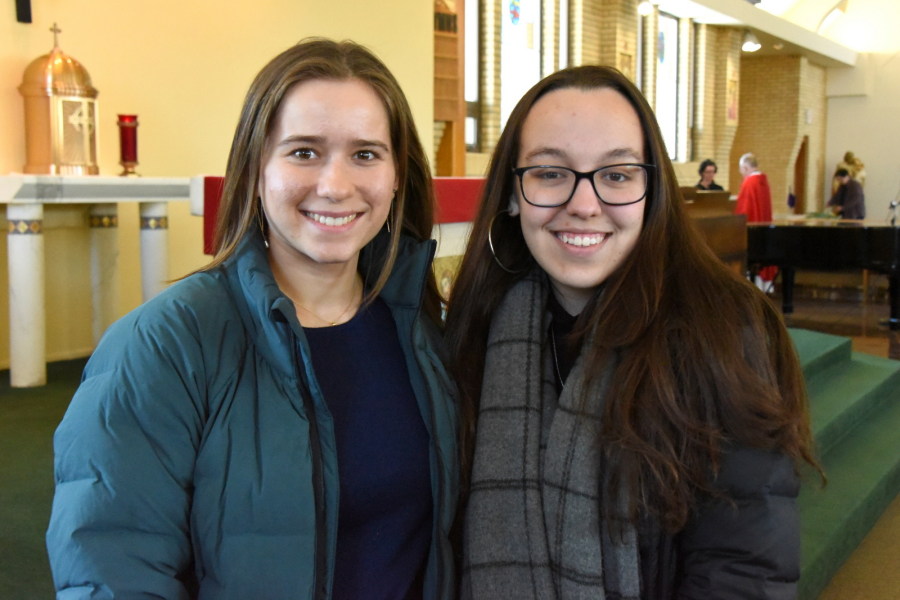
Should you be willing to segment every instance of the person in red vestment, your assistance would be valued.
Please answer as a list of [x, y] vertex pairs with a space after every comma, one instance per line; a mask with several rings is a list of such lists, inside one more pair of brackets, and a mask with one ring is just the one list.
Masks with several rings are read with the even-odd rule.
[[[746, 153], [739, 160], [739, 170], [744, 179], [737, 198], [735, 213], [747, 215], [747, 223], [768, 222], [772, 220], [772, 209], [771, 192], [766, 175], [759, 170], [757, 160], [754, 154]], [[763, 267], [758, 276], [765, 282], [773, 281], [777, 273], [777, 266]], [[769, 286], [763, 285], [759, 286], [765, 290]]]
[[735, 214], [746, 214], [748, 223], [772, 221], [772, 211], [771, 192], [766, 175], [759, 171], [757, 159], [751, 152], [742, 156], [739, 163], [739, 169], [744, 179], [737, 200]]

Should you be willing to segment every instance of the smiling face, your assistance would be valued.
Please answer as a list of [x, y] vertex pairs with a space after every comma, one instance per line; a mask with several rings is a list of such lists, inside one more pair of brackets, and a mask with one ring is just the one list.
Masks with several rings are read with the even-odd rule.
[[[611, 206], [601, 203], [588, 179], [581, 179], [570, 201], [563, 206], [550, 208], [532, 206], [523, 200], [518, 184], [511, 204], [512, 214], [520, 214], [523, 236], [533, 257], [549, 276], [558, 299], [571, 314], [579, 313], [600, 284], [619, 268], [635, 247], [641, 231], [646, 200], [624, 206]], [[524, 122], [521, 132], [518, 167], [544, 165], [561, 166], [584, 172], [615, 164], [645, 162], [643, 132], [637, 113], [622, 95], [611, 89], [580, 90], [573, 87], [547, 93], [533, 105]]]
[[328, 80], [320, 79], [298, 83], [284, 96], [266, 143], [259, 183], [259, 193], [269, 226], [269, 241], [272, 260], [302, 266], [334, 265], [355, 270], [360, 250], [374, 237], [385, 223], [398, 182], [392, 151], [387, 112], [379, 98], [369, 85], [358, 80]]

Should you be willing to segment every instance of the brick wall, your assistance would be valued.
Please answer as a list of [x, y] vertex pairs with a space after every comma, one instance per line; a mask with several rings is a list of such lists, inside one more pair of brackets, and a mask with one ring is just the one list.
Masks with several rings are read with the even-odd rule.
[[657, 63], [657, 37], [659, 32], [658, 23], [659, 18], [658, 9], [654, 6], [653, 13], [643, 17], [643, 46], [642, 50], [643, 56], [641, 89], [651, 108], [655, 110]]
[[585, 64], [600, 64], [601, 29], [603, 28], [602, 0], [570, 0], [569, 10], [570, 14], [570, 51], [569, 62], [570, 66], [577, 66]]
[[[434, 121], [433, 126], [433, 156], [437, 156], [447, 124], [445, 121]], [[435, 175], [436, 171], [437, 160], [433, 160], [431, 164], [432, 174]]]
[[695, 186], [699, 179], [698, 171], [699, 163], [697, 162], [673, 162], [673, 167], [677, 181], [679, 186], [684, 187], [691, 187]]
[[601, 35], [598, 58], [598, 64], [612, 66], [620, 70], [633, 81], [636, 81], [638, 51], [637, 46], [639, 16], [637, 12], [638, 0], [602, 0], [600, 3]]
[[[730, 184], [730, 162], [731, 148], [737, 128], [737, 121], [729, 118], [727, 103], [728, 97], [729, 77], [741, 88], [740, 54], [741, 34], [736, 29], [700, 24], [693, 26], [694, 56], [693, 116], [691, 134], [692, 147], [685, 150], [689, 160], [690, 169], [685, 168], [681, 172], [695, 179], [690, 185], [696, 184], [696, 170], [702, 160], [711, 159], [718, 165], [717, 182], [734, 193], [739, 189]], [[740, 103], [736, 114], [740, 118]], [[687, 183], [679, 178], [682, 184]]]
[[542, 76], [546, 76], [558, 70], [559, 66], [559, 0], [541, 0], [541, 32], [542, 60], [541, 70]]
[[612, 66], [616, 66], [618, 57], [617, 37], [618, 21], [616, 13], [621, 3], [620, 0], [592, 0], [598, 5], [599, 15], [599, 41], [597, 59], [597, 64]]
[[[636, 10], [640, 0], [618, 0], [617, 23], [617, 43], [620, 60], [615, 64], [632, 82], [637, 83], [638, 61], [638, 29], [641, 17]], [[630, 65], [628, 62], [623, 55], [630, 57]]]
[[481, 127], [480, 136], [482, 152], [492, 152], [499, 138], [501, 131], [500, 119], [501, 47], [501, 35], [502, 19], [506, 5], [502, 0], [481, 0], [481, 26], [480, 61], [481, 72], [479, 93], [481, 114]]
[[690, 160], [692, 153], [692, 141], [690, 132], [691, 122], [691, 116], [692, 85], [694, 68], [693, 43], [693, 22], [689, 19], [679, 19], [678, 94], [678, 123], [676, 157], [678, 161], [683, 162]]
[[762, 171], [767, 174], [772, 191], [774, 214], [789, 213], [786, 203], [789, 187], [794, 185], [795, 165], [804, 137], [808, 136], [808, 160], [806, 172], [807, 192], [807, 209], [811, 210], [822, 204], [822, 174], [824, 167], [825, 108], [825, 69], [810, 64], [804, 56], [770, 56], [756, 57], [744, 56], [741, 61], [740, 122], [731, 152], [731, 165], [735, 170], [731, 176], [732, 189], [739, 189], [740, 175], [737, 171], [737, 163], [742, 153], [751, 152], [756, 154]]
[[700, 161], [715, 155], [715, 99], [716, 35], [713, 28], [705, 24], [695, 25], [695, 69], [694, 108], [692, 134], [693, 142], [693, 161]]
[[716, 42], [715, 58], [714, 107], [714, 151], [711, 158], [716, 162], [719, 170], [717, 180], [722, 186], [736, 194], [740, 188], [729, 183], [735, 179], [732, 172], [737, 173], [736, 164], [730, 161], [732, 147], [738, 126], [737, 122], [729, 119], [727, 102], [728, 98], [729, 76], [737, 81], [738, 89], [734, 91], [738, 96], [737, 113], [739, 120], [741, 115], [740, 92], [743, 83], [740, 58], [741, 54], [742, 31], [731, 28], [714, 27]]

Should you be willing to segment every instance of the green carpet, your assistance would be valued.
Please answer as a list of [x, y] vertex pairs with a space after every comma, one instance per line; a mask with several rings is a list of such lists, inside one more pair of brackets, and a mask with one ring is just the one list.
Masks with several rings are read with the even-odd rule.
[[55, 597], [44, 540], [50, 513], [54, 488], [53, 475], [52, 437], [76, 389], [86, 359], [51, 364], [48, 368], [48, 385], [40, 388], [10, 389], [8, 371], [0, 371], [0, 600], [45, 600]]
[[819, 454], [824, 457], [848, 435], [865, 422], [883, 403], [898, 400], [896, 392], [900, 387], [900, 362], [856, 353], [843, 364], [834, 365], [829, 372], [807, 380], [807, 387], [812, 406], [811, 422]]
[[828, 484], [823, 490], [812, 476], [804, 483], [799, 500], [801, 518], [802, 562], [799, 596], [800, 600], [815, 600], [855, 549], [900, 490], [900, 362], [852, 352], [849, 339], [805, 330], [790, 330], [803, 365], [810, 401], [812, 427], [822, 465], [828, 477]]

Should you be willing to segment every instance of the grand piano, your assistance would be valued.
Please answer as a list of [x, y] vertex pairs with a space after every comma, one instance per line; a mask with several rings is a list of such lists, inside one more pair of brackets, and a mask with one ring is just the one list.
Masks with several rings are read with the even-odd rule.
[[870, 222], [823, 219], [806, 219], [748, 224], [748, 238], [747, 259], [750, 266], [775, 265], [780, 268], [782, 277], [783, 313], [793, 313], [794, 274], [797, 269], [827, 271], [868, 269], [888, 276], [889, 284], [890, 310], [889, 326], [891, 330], [900, 330], [900, 227]]

